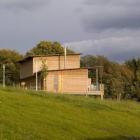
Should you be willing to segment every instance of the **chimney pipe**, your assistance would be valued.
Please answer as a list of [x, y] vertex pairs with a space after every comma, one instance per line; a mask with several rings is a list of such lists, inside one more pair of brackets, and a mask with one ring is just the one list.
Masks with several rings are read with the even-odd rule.
[[64, 69], [66, 69], [66, 65], [67, 57], [67, 48], [65, 46], [64, 51]]

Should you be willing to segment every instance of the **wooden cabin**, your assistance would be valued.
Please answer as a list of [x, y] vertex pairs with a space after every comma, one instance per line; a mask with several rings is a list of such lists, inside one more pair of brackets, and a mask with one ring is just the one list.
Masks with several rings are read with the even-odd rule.
[[[88, 78], [88, 69], [86, 68], [80, 68], [80, 54], [70, 54], [65, 57], [64, 55], [60, 55], [40, 56], [30, 56], [20, 61], [20, 72], [21, 86], [22, 86], [27, 89], [46, 90], [44, 91], [63, 93], [74, 93], [72, 94], [83, 93], [83, 94], [87, 93], [91, 84], [91, 80], [92, 79]], [[41, 77], [42, 65], [44, 64], [44, 62], [47, 67], [47, 76], [43, 78]]]

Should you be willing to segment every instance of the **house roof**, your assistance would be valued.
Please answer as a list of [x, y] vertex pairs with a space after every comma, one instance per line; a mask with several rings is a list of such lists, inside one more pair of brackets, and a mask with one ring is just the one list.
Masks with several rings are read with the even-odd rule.
[[[49, 57], [60, 56], [64, 56], [64, 54], [54, 54], [50, 55], [34, 55], [28, 56], [17, 62], [21, 63], [25, 62], [35, 57]], [[81, 53], [77, 53], [73, 54], [67, 54], [67, 56], [77, 55], [81, 55]]]

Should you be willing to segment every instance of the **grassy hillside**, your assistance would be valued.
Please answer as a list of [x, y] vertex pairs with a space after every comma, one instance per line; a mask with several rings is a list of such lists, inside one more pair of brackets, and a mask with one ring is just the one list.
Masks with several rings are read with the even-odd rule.
[[87, 97], [56, 95], [46, 95], [42, 93], [38, 93], [39, 95], [35, 95], [36, 93], [30, 92], [26, 93], [25, 91], [10, 89], [0, 89], [0, 140], [106, 140], [110, 139], [115, 140], [126, 140], [138, 140], [140, 137], [140, 104], [135, 102], [126, 101], [122, 102], [108, 101], [102, 101]]

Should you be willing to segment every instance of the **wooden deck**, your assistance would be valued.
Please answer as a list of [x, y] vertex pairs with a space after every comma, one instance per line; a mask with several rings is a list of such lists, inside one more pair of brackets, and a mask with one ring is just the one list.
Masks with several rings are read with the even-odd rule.
[[68, 94], [75, 95], [88, 96], [100, 96], [102, 101], [104, 98], [104, 91], [86, 91], [88, 92], [80, 93], [81, 92], [77, 93], [79, 92], [71, 93], [66, 93]]
[[91, 95], [100, 96], [102, 101], [104, 97], [104, 91], [88, 91], [86, 95]]

